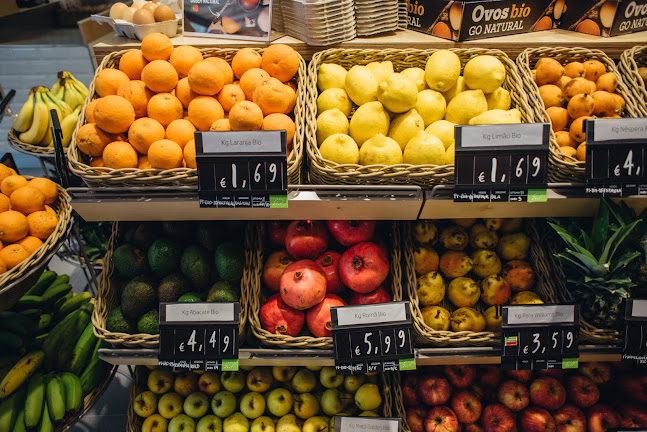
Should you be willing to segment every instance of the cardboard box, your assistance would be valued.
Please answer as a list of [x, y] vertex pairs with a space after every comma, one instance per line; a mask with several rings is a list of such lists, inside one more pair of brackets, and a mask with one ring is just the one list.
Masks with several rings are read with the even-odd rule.
[[568, 0], [568, 6], [561, 24], [561, 28], [593, 35], [606, 37], [647, 30], [647, 0], [605, 0], [601, 1], [581, 0]]
[[408, 0], [408, 29], [430, 34], [455, 41], [473, 40], [499, 36], [551, 29], [558, 27], [566, 0], [467, 0], [463, 1], [413, 0]]

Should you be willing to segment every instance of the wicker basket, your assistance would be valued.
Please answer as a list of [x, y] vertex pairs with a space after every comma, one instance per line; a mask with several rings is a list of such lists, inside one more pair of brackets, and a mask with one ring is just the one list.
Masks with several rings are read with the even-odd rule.
[[13, 128], [9, 130], [7, 138], [9, 143], [12, 148], [19, 152], [39, 157], [54, 158], [54, 147], [46, 147], [30, 144], [20, 141]]
[[638, 108], [641, 112], [642, 116], [647, 116], [647, 89], [646, 84], [642, 78], [638, 73], [638, 68], [647, 66], [647, 46], [636, 46], [630, 49], [625, 50], [621, 56], [618, 66], [623, 80], [634, 96]]
[[[78, 122], [68, 149], [68, 163], [72, 172], [83, 179], [89, 186], [152, 186], [187, 185], [192, 186], [198, 184], [197, 169], [179, 168], [167, 170], [153, 169], [144, 170], [135, 168], [115, 169], [89, 166], [90, 158], [81, 152], [76, 145], [76, 135], [79, 129], [85, 122], [85, 108], [95, 97], [94, 79], [89, 88], [88, 97], [80, 114]], [[306, 67], [304, 59], [299, 54], [299, 70], [294, 80], [297, 86], [297, 100], [293, 111], [296, 130], [293, 141], [293, 148], [287, 159], [288, 167], [288, 180], [290, 184], [299, 184], [301, 179], [303, 152], [303, 138], [305, 119], [306, 77]], [[225, 58], [229, 63], [238, 50], [236, 49], [204, 48], [200, 50], [204, 58], [215, 57]], [[97, 69], [95, 75], [104, 69], [111, 68], [116, 69], [122, 56], [129, 51], [125, 50], [112, 53], [105, 57]], [[259, 54], [265, 49], [258, 49]]]
[[[318, 147], [316, 138], [317, 98], [319, 94], [317, 84], [317, 76], [319, 68], [323, 63], [336, 63], [348, 69], [355, 65], [364, 65], [376, 61], [392, 61], [395, 72], [411, 67], [419, 67], [424, 69], [428, 58], [436, 49], [423, 50], [409, 49], [364, 50], [360, 49], [329, 49], [315, 54], [309, 64], [306, 124], [306, 147], [310, 165], [309, 169], [310, 181], [314, 184], [412, 184], [428, 187], [437, 184], [454, 182], [454, 165], [421, 165], [401, 164], [389, 166], [381, 165], [362, 166], [355, 164], [338, 164], [327, 160], [322, 157]], [[496, 57], [505, 65], [506, 77], [502, 87], [510, 91], [513, 106], [521, 111], [523, 122], [534, 122], [534, 113], [522, 88], [522, 81], [515, 64], [503, 51], [474, 48], [470, 49], [450, 49], [460, 57], [463, 66], [469, 59], [479, 55], [491, 55]]]
[[[326, 349], [333, 349], [332, 337], [316, 337], [308, 335], [294, 337], [288, 335], [274, 334], [262, 328], [260, 320], [260, 312], [261, 306], [268, 296], [261, 282], [264, 263], [264, 241], [265, 237], [263, 224], [259, 222], [256, 226], [256, 238], [254, 262], [251, 271], [250, 284], [243, 287], [249, 290], [247, 297], [249, 301], [249, 317], [251, 329], [255, 336], [264, 344], [272, 347], [281, 348]], [[402, 300], [402, 281], [400, 239], [400, 228], [398, 222], [391, 222], [390, 251], [390, 257], [389, 276], [384, 288], [390, 289], [394, 301]]]
[[[408, 281], [408, 291], [415, 337], [415, 341], [422, 345], [449, 346], [479, 346], [490, 345], [497, 346], [500, 342], [500, 334], [488, 331], [477, 332], [465, 331], [460, 332], [435, 330], [425, 324], [423, 320], [417, 292], [417, 279], [414, 261], [414, 246], [411, 223], [405, 223], [403, 229], [405, 270]], [[553, 285], [554, 281], [551, 277], [550, 267], [547, 267], [547, 258], [541, 243], [534, 221], [530, 220], [526, 225], [526, 233], [532, 240], [529, 252], [528, 261], [535, 271], [536, 284], [534, 290], [546, 303], [556, 303], [558, 299]], [[450, 311], [456, 309], [445, 296], [440, 306]], [[475, 308], [481, 312], [485, 309], [480, 301]]]
[[[113, 230], [108, 246], [108, 251], [103, 260], [103, 269], [99, 279], [99, 285], [92, 317], [95, 335], [113, 345], [131, 348], [159, 348], [159, 335], [143, 334], [132, 334], [107, 331], [106, 321], [110, 312], [119, 304], [120, 299], [114, 271], [114, 264], [112, 258], [119, 236], [119, 223], [114, 223]], [[245, 239], [244, 243], [245, 257], [245, 262], [243, 276], [241, 282], [239, 335], [241, 343], [245, 340], [245, 327], [247, 320], [247, 291], [244, 287], [250, 284], [252, 263], [253, 255], [254, 234], [248, 222], [245, 231]]]
[[[625, 99], [626, 105], [624, 116], [631, 117], [640, 117], [641, 113], [631, 92], [625, 83], [613, 60], [602, 51], [577, 47], [561, 48], [557, 47], [553, 48], [547, 47], [543, 48], [528, 48], [519, 55], [516, 61], [523, 80], [524, 89], [535, 109], [535, 122], [550, 122], [549, 118], [539, 94], [538, 88], [532, 77], [532, 69], [537, 61], [543, 57], [551, 57], [563, 64], [573, 61], [584, 61], [593, 59], [598, 60], [605, 64], [607, 71], [614, 72], [618, 78], [619, 83], [616, 92]], [[585, 178], [585, 162], [564, 154], [559, 149], [554, 134], [551, 129], [549, 157], [548, 182], [583, 182]]]

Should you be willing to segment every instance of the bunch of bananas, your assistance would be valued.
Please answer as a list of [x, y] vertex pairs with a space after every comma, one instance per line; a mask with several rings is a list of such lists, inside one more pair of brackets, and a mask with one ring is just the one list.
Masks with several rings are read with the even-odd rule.
[[37, 282], [16, 304], [12, 310], [0, 312], [0, 353], [15, 353], [0, 355], [0, 431], [53, 431], [55, 424], [63, 419], [66, 413], [73, 413], [83, 408], [83, 398], [93, 390], [105, 375], [108, 365], [97, 356], [103, 341], [95, 337], [90, 317], [94, 308], [94, 301], [89, 293], [74, 294], [67, 275], [58, 275], [52, 271], [46, 271]]
[[51, 92], [60, 100], [65, 102], [68, 106], [74, 110], [79, 106], [83, 105], [88, 94], [88, 90], [84, 84], [73, 76], [69, 71], [62, 71], [57, 74], [58, 79], [51, 88]]

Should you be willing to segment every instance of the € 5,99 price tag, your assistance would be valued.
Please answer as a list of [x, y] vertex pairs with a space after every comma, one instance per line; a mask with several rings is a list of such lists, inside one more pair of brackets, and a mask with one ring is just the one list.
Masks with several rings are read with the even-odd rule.
[[625, 311], [625, 333], [622, 360], [627, 362], [643, 366], [647, 365], [647, 300], [637, 299], [628, 299]]

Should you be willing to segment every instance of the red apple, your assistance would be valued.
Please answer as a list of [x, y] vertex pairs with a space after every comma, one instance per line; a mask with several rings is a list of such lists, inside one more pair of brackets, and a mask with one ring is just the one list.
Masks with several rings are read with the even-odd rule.
[[556, 379], [561, 381], [562, 380], [566, 377], [567, 371], [563, 369], [540, 369], [538, 372], [539, 375], [552, 377]]
[[570, 399], [579, 407], [584, 408], [589, 407], [598, 402], [600, 395], [597, 385], [589, 378], [583, 375], [570, 376], [566, 382], [566, 388]]
[[402, 381], [401, 387], [403, 396], [403, 400], [406, 406], [414, 407], [419, 405], [418, 398], [416, 392], [416, 388], [418, 379], [415, 373], [408, 372], [400, 374], [405, 378]]
[[265, 286], [272, 291], [279, 292], [280, 288], [280, 279], [286, 267], [293, 262], [294, 262], [285, 250], [279, 250], [270, 254], [265, 263], [262, 276]]
[[321, 302], [308, 310], [306, 314], [307, 324], [309, 329], [315, 337], [332, 337], [331, 310], [330, 312], [331, 307], [337, 307], [346, 306], [346, 304], [339, 296], [332, 294], [327, 294]]
[[585, 432], [587, 423], [584, 413], [578, 408], [572, 405], [564, 405], [563, 407], [553, 413], [554, 418], [559, 432]]
[[368, 241], [372, 238], [375, 231], [376, 221], [372, 221], [364, 220], [360, 221], [352, 220], [329, 220], [327, 223], [327, 227], [335, 239], [343, 246], [352, 246], [359, 243]]
[[592, 380], [596, 385], [600, 385], [609, 382], [611, 375], [611, 368], [610, 364], [602, 362], [586, 362], [579, 364], [579, 373], [583, 374]]
[[436, 375], [425, 375], [419, 379], [417, 387], [417, 395], [422, 403], [433, 406], [446, 404], [451, 396], [451, 386], [447, 380]]
[[327, 251], [315, 261], [325, 273], [327, 278], [327, 294], [336, 294], [342, 292], [345, 288], [343, 283], [339, 274], [339, 260], [341, 256], [338, 252], [332, 251]]
[[384, 281], [387, 277], [389, 272], [389, 263], [387, 255], [376, 244], [369, 242], [364, 242], [351, 247], [342, 254], [339, 264], [339, 270], [343, 283], [352, 290], [361, 293], [368, 293], [378, 288]]
[[459, 427], [456, 415], [451, 409], [445, 406], [434, 406], [427, 414], [424, 422], [425, 432], [458, 432]]
[[285, 248], [285, 239], [287, 232], [288, 222], [284, 221], [271, 221], [266, 224], [268, 238], [270, 245], [274, 248]]
[[452, 409], [461, 423], [474, 423], [479, 419], [482, 411], [482, 405], [476, 394], [469, 390], [461, 390], [456, 393], [453, 396], [450, 403]]
[[623, 394], [627, 395], [635, 401], [643, 403], [647, 403], [647, 376], [626, 375], [621, 377], [618, 381], [618, 385]]
[[500, 402], [512, 411], [517, 412], [522, 410], [528, 406], [530, 400], [528, 388], [523, 384], [514, 380], [506, 380], [499, 386], [497, 395]]
[[647, 413], [645, 409], [635, 405], [628, 405], [621, 408], [622, 419], [621, 420], [621, 427], [630, 428], [647, 428]]
[[523, 432], [544, 432], [548, 431], [552, 432], [556, 431], [556, 424], [552, 415], [544, 409], [537, 407], [529, 407], [520, 413], [519, 420], [520, 427]]
[[285, 246], [288, 252], [292, 256], [296, 259], [315, 259], [325, 252], [328, 245], [329, 235], [324, 223], [321, 221], [293, 221], [288, 225], [285, 241]]
[[501, 381], [502, 377], [502, 371], [500, 366], [486, 365], [482, 365], [478, 367], [478, 382], [482, 385], [486, 387], [494, 387], [498, 386]]
[[406, 422], [411, 432], [425, 432], [424, 422], [426, 415], [426, 409], [421, 407], [412, 407], [406, 409]]
[[484, 432], [512, 432], [516, 431], [516, 422], [513, 413], [508, 408], [501, 404], [496, 403], [487, 406], [484, 408], [481, 419], [481, 423], [483, 427]]
[[352, 305], [373, 304], [391, 302], [392, 298], [385, 288], [381, 285], [375, 290], [365, 294], [359, 293], [352, 290], [349, 300], [349, 304]]
[[482, 427], [476, 423], [472, 423], [470, 424], [463, 424], [463, 432], [482, 432], [484, 431]]
[[533, 404], [552, 411], [558, 409], [565, 403], [567, 394], [565, 388], [557, 379], [546, 376], [542, 376], [533, 381], [530, 386], [530, 397]]
[[291, 336], [298, 336], [305, 321], [305, 312], [291, 308], [282, 300], [280, 294], [273, 294], [262, 306], [260, 310], [260, 318], [263, 329], [274, 334], [285, 334]]
[[606, 405], [598, 404], [591, 407], [588, 412], [588, 432], [605, 432], [609, 429], [616, 428], [620, 425], [620, 415], [613, 409]]
[[[474, 366], [466, 365], [448, 365], [444, 367], [444, 372], [447, 377], [453, 386], [459, 388], [466, 388], [470, 386], [475, 381], [476, 375], [476, 369]], [[470, 422], [463, 422], [466, 423], [472, 423]]]
[[531, 370], [512, 370], [510, 371], [506, 371], [506, 376], [507, 376], [512, 379], [516, 380], [522, 383], [528, 383], [531, 379], [533, 374]]

